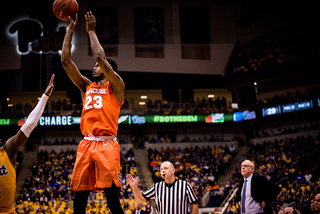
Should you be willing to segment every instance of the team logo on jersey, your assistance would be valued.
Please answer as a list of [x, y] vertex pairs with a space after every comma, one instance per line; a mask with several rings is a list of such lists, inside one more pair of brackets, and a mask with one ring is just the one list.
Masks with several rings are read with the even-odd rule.
[[107, 89], [101, 88], [103, 89], [95, 88], [90, 88], [86, 93], [87, 95], [91, 93], [98, 94], [107, 94]]
[[2, 165], [0, 168], [0, 176], [3, 176], [8, 174], [10, 172], [8, 172], [6, 167], [4, 166], [6, 165]]

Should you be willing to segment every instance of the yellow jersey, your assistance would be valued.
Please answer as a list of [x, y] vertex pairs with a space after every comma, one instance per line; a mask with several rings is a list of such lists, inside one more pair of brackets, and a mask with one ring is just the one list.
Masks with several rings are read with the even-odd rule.
[[15, 194], [16, 186], [16, 172], [10, 161], [8, 156], [3, 146], [1, 149], [0, 147], [0, 213], [5, 212], [9, 212], [13, 207], [14, 198]]
[[20, 214], [25, 214], [25, 209], [23, 204], [18, 204], [16, 205], [17, 211], [17, 213]]
[[129, 208], [130, 210], [134, 210], [134, 206], [136, 202], [135, 201], [134, 199], [129, 199], [128, 202]]
[[60, 214], [59, 210], [55, 208], [51, 210], [51, 213], [54, 214]]

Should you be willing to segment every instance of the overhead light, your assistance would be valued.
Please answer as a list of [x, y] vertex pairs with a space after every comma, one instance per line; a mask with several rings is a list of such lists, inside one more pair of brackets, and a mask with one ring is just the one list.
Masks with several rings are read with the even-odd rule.
[[231, 106], [232, 109], [239, 109], [238, 103], [232, 103]]
[[6, 98], [7, 101], [11, 100], [9, 99], [11, 98]]
[[147, 96], [145, 95], [143, 95], [139, 98], [143, 99], [147, 99]]
[[145, 105], [145, 102], [139, 102], [139, 105]]
[[257, 82], [254, 82], [255, 87], [257, 84]]
[[216, 96], [214, 94], [210, 94], [209, 93], [208, 98], [214, 98]]

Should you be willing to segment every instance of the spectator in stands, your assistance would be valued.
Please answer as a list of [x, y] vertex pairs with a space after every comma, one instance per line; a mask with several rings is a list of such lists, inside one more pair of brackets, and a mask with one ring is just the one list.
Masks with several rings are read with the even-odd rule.
[[154, 111], [149, 107], [148, 106], [146, 114], [149, 115], [154, 115]]
[[299, 184], [304, 180], [304, 176], [301, 171], [299, 171], [297, 176], [296, 177], [296, 183]]
[[121, 152], [121, 156], [124, 157], [126, 157], [127, 153], [126, 149], [125, 148], [124, 146]]
[[229, 202], [226, 214], [238, 214], [236, 207], [234, 206], [230, 203]]
[[39, 202], [47, 202], [48, 200], [48, 198], [44, 195], [46, 194], [42, 194], [42, 195], [39, 200], [41, 201]]
[[130, 153], [127, 158], [127, 161], [130, 163], [132, 163], [136, 165], [136, 163], [135, 163], [133, 155]]
[[129, 210], [133, 211], [135, 206], [135, 200], [132, 193], [131, 192], [128, 196], [127, 202], [128, 204]]
[[145, 208], [144, 206], [146, 212], [149, 214], [153, 214], [153, 206], [151, 206], [149, 201], [147, 201], [146, 204]]
[[132, 214], [132, 212], [129, 207], [127, 203], [124, 205], [124, 214]]
[[69, 205], [67, 202], [65, 208], [64, 206], [64, 211], [62, 211], [66, 214], [72, 214], [73, 212], [69, 206]]
[[150, 140], [150, 143], [156, 143], [156, 141], [153, 136]]
[[288, 207], [284, 209], [285, 214], [292, 214], [297, 213], [293, 211], [295, 211], [293, 207]]
[[71, 196], [69, 192], [66, 192], [64, 197], [63, 200], [66, 201], [72, 201], [73, 199], [73, 197]]
[[212, 134], [210, 138], [209, 137], [209, 142], [215, 142], [216, 140]]
[[217, 182], [215, 180], [214, 184], [211, 189], [214, 190], [218, 190], [219, 188], [219, 186]]
[[163, 115], [164, 113], [163, 109], [160, 107], [158, 111], [159, 116], [160, 115]]
[[311, 170], [308, 170], [306, 174], [304, 176], [306, 180], [306, 183], [307, 181], [310, 185], [312, 183], [311, 179], [312, 181], [312, 177]]
[[22, 193], [18, 196], [17, 201], [17, 202], [22, 201], [28, 200], [27, 199], [26, 197], [25, 194]]
[[19, 100], [18, 103], [16, 105], [16, 109], [18, 112], [23, 110], [23, 106]]
[[[301, 213], [304, 214], [311, 214], [309, 213], [313, 214], [315, 213], [314, 208], [314, 199], [312, 199], [309, 204], [308, 204], [301, 209]], [[296, 200], [293, 201], [296, 203]]]
[[229, 147], [229, 150], [232, 157], [236, 156], [235, 155], [236, 149], [234, 145], [232, 143]]
[[157, 162], [155, 158], [153, 158], [150, 164], [150, 168], [151, 166], [153, 171], [158, 165], [158, 160]]
[[223, 182], [220, 182], [219, 190], [219, 194], [223, 197], [225, 193], [225, 188], [223, 184]]

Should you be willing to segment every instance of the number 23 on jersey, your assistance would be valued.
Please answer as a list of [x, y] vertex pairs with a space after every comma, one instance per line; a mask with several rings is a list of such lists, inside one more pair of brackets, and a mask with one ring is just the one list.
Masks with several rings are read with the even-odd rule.
[[102, 100], [102, 96], [98, 95], [90, 96], [90, 95], [86, 97], [86, 99], [84, 109], [87, 110], [88, 110], [93, 108], [98, 109], [102, 108], [103, 105]]

